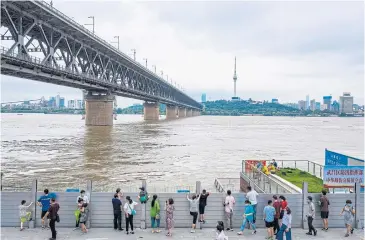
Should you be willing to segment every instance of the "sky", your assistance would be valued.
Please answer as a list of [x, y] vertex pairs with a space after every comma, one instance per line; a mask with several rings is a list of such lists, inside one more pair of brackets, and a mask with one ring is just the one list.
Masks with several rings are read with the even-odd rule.
[[[355, 103], [363, 104], [364, 100], [364, 2], [335, 2], [293, 1], [289, 2], [259, 1], [220, 1], [203, 1], [199, 2], [187, 1], [137, 1], [65, 1], [57, 0], [52, 2], [55, 7], [81, 24], [90, 23], [88, 16], [95, 16], [95, 33], [109, 42], [115, 41], [114, 36], [120, 36], [120, 50], [132, 56], [131, 49], [136, 49], [137, 60], [144, 64], [144, 58], [148, 58], [148, 66], [156, 65], [159, 72], [163, 70], [164, 74], [175, 82], [184, 87], [185, 91], [195, 99], [200, 101], [202, 93], [207, 93], [207, 100], [228, 99], [233, 95], [233, 77], [234, 57], [237, 56], [237, 95], [243, 99], [268, 100], [278, 98], [281, 103], [302, 100], [309, 94], [311, 98], [321, 102], [324, 95], [332, 95], [335, 100], [344, 92], [352, 92]], [[53, 96], [59, 94], [67, 99], [80, 99], [82, 95], [80, 90], [1, 75], [1, 98], [2, 102]], [[118, 105], [122, 107], [141, 102], [137, 100], [118, 97]]]

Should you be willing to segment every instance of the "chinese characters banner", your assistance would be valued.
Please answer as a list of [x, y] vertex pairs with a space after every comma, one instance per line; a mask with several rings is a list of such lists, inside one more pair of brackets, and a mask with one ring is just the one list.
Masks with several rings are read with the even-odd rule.
[[364, 167], [362, 166], [325, 166], [324, 169], [324, 175], [323, 179], [324, 183], [324, 187], [330, 188], [337, 187], [353, 187], [355, 183], [358, 183], [362, 185], [360, 186], [364, 186]]

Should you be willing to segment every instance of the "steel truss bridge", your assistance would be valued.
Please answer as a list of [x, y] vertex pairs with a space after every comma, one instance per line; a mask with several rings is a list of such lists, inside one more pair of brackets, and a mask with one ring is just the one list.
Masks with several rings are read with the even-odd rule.
[[[0, 47], [1, 61], [1, 74], [82, 89], [92, 92], [97, 92], [137, 99], [152, 102], [158, 102], [175, 106], [198, 110], [202, 110], [202, 105], [171, 84], [91, 32], [44, 1], [1, 1], [1, 26], [7, 29], [6, 33], [1, 36], [1, 40], [13, 40], [13, 44], [10, 48]], [[35, 53], [43, 55], [36, 58]]]

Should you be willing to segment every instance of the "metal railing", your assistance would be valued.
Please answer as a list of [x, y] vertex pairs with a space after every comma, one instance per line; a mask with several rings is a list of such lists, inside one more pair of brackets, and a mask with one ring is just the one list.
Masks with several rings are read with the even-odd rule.
[[142, 69], [146, 70], [151, 74], [155, 76], [156, 78], [161, 80], [165, 83], [166, 83], [171, 87], [190, 98], [187, 94], [177, 88], [166, 80], [162, 78], [158, 75], [138, 62], [136, 61], [126, 54], [122, 52], [111, 44], [105, 40], [96, 35], [95, 33], [91, 31], [83, 25], [77, 22], [73, 19], [69, 17], [54, 7], [52, 6], [47, 2], [42, 0], [43, 1], [35, 1], [35, 3], [40, 3], [42, 6], [47, 8], [48, 10], [58, 14], [65, 18], [69, 21], [71, 22], [78, 27], [85, 31], [90, 35], [106, 45], [106, 46], [110, 48], [117, 53], [128, 59], [131, 63], [133, 63], [137, 65]]
[[228, 191], [226, 190], [231, 190], [231, 192], [240, 192], [240, 179], [238, 178], [216, 178], [214, 182], [215, 189], [219, 192], [222, 193]]
[[242, 172], [250, 181], [250, 183], [254, 183], [263, 193], [272, 193], [276, 194], [281, 193], [295, 193], [299, 192], [295, 189], [276, 180], [265, 174], [254, 165], [244, 160], [242, 160]]

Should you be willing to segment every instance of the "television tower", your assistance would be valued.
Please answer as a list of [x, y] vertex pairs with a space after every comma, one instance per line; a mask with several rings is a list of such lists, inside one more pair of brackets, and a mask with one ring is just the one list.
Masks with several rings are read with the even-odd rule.
[[236, 70], [236, 58], [235, 56], [234, 70], [234, 74], [233, 78], [234, 84], [234, 97], [236, 97], [236, 83], [237, 79]]

